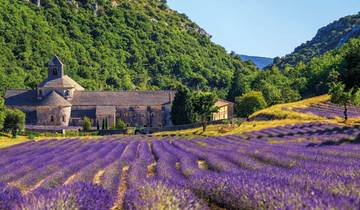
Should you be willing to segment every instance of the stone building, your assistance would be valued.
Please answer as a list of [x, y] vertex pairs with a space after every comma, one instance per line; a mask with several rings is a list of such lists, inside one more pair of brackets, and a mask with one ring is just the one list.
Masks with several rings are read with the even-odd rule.
[[233, 110], [234, 104], [231, 102], [220, 99], [215, 103], [216, 108], [217, 106], [218, 108], [218, 112], [214, 113], [212, 117], [212, 120], [215, 121], [227, 119], [229, 119], [233, 117]]
[[[81, 126], [84, 117], [89, 117], [92, 121], [93, 126], [100, 125], [101, 127], [106, 118], [109, 127], [113, 126], [117, 119], [122, 119], [128, 126], [157, 127], [172, 126], [170, 114], [172, 102], [176, 92], [174, 91], [87, 91], [80, 85], [68, 76], [64, 74], [64, 65], [56, 55], [49, 63], [48, 68], [48, 76], [42, 83], [38, 84], [36, 90], [19, 90], [11, 89], [6, 91], [5, 98], [5, 102], [6, 106], [22, 110], [26, 115], [26, 124], [32, 125], [55, 126]], [[218, 104], [221, 105], [220, 112], [214, 115], [214, 119], [224, 119], [230, 117], [229, 107], [225, 108], [226, 102], [224, 101]]]

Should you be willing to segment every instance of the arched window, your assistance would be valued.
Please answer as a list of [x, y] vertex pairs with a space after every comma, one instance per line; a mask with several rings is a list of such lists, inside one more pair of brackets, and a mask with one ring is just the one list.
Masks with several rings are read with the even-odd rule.
[[65, 122], [66, 122], [66, 116], [64, 114], [62, 117], [62, 121]]
[[52, 122], [54, 122], [54, 116], [51, 115], [50, 120]]
[[69, 97], [70, 95], [70, 91], [69, 90], [65, 90], [64, 95], [66, 96], [64, 97]]

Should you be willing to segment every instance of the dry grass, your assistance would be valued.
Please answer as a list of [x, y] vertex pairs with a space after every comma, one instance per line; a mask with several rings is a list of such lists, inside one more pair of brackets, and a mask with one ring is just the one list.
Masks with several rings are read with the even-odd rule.
[[[315, 122], [328, 123], [339, 124], [344, 125], [343, 118], [328, 119], [318, 116], [311, 114], [301, 113], [293, 111], [294, 108], [305, 108], [311, 105], [328, 101], [331, 97], [327, 95], [320, 96], [311, 98], [296, 102], [276, 105], [259, 111], [250, 116], [250, 121], [243, 122], [240, 126], [224, 125], [210, 125], [206, 132], [202, 132], [202, 128], [196, 128], [184, 130], [167, 132], [160, 132], [155, 135], [185, 135], [193, 138], [201, 136], [214, 136], [231, 135], [240, 134], [244, 132], [248, 132], [255, 131], [263, 129], [292, 124]], [[349, 125], [360, 124], [360, 118], [350, 118], [346, 124]]]

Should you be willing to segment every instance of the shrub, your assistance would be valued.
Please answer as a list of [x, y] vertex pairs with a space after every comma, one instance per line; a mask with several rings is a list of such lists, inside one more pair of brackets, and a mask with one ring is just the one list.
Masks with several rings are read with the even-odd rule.
[[125, 130], [126, 129], [126, 125], [124, 121], [121, 119], [117, 119], [115, 127], [115, 129], [120, 130]]
[[19, 131], [23, 131], [25, 126], [25, 114], [21, 111], [17, 109], [6, 109], [5, 112], [5, 116], [3, 128], [6, 132], [11, 132], [13, 137], [15, 138], [17, 135]]
[[239, 117], [248, 117], [253, 113], [266, 107], [267, 105], [266, 101], [264, 97], [261, 92], [254, 91], [250, 91], [252, 92], [247, 93], [240, 97], [237, 97], [235, 101], [235, 114]]
[[88, 131], [92, 129], [92, 126], [90, 118], [86, 117], [84, 117], [83, 122], [83, 129], [84, 131]]

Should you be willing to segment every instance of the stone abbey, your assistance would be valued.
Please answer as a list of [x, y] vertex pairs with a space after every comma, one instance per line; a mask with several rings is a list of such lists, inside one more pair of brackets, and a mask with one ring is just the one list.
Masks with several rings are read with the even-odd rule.
[[[157, 127], [171, 126], [171, 108], [172, 102], [175, 96], [176, 91], [87, 91], [80, 85], [68, 76], [64, 74], [64, 65], [56, 55], [49, 63], [48, 68], [48, 76], [42, 83], [38, 84], [36, 90], [25, 90], [11, 89], [6, 91], [5, 98], [5, 103], [7, 107], [21, 109], [26, 115], [26, 124], [30, 125], [53, 126], [59, 126], [63, 127], [72, 126], [81, 126], [84, 117], [89, 117], [94, 126], [107, 120], [109, 127], [113, 126], [117, 119], [122, 119], [128, 126]], [[232, 113], [232, 105], [230, 102], [222, 101], [216, 104], [221, 104], [219, 113], [214, 114], [213, 120], [229, 118]]]

